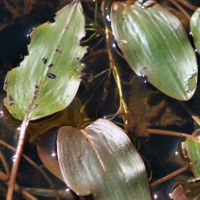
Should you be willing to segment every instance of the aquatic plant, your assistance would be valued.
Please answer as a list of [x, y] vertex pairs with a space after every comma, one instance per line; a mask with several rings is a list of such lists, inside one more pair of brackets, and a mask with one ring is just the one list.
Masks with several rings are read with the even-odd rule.
[[[81, 117], [83, 113], [88, 116], [78, 120], [62, 117], [66, 121], [65, 126], [59, 121], [59, 125], [54, 122], [41, 131], [44, 133], [53, 127], [59, 127], [56, 139], [58, 160], [51, 161], [43, 155], [43, 162], [56, 162], [57, 173], [49, 163], [48, 169], [65, 182], [72, 191], [81, 196], [92, 195], [94, 199], [126, 199], [145, 200], [152, 199], [150, 187], [154, 187], [178, 174], [191, 169], [197, 179], [199, 176], [199, 138], [195, 131], [192, 135], [148, 128], [139, 132], [135, 137], [158, 133], [183, 137], [187, 137], [183, 144], [187, 147], [180, 150], [188, 152], [188, 163], [179, 170], [150, 184], [148, 180], [144, 161], [127, 134], [134, 132], [134, 119], [129, 106], [126, 102], [127, 95], [122, 83], [126, 81], [121, 75], [124, 70], [121, 64], [126, 61], [135, 74], [145, 82], [152, 85], [170, 98], [176, 99], [177, 102], [190, 100], [195, 93], [197, 87], [198, 69], [196, 51], [199, 51], [199, 8], [192, 17], [190, 25], [192, 34], [197, 50], [193, 48], [183, 25], [183, 19], [189, 20], [190, 16], [182, 5], [194, 11], [195, 7], [186, 1], [169, 0], [181, 11], [175, 14], [175, 10], [168, 6], [150, 0], [146, 1], [111, 1], [93, 2], [94, 5], [90, 7], [94, 14], [94, 19], [88, 16], [82, 7], [83, 1], [74, 0], [57, 12], [53, 22], [47, 22], [35, 28], [30, 35], [31, 40], [28, 49], [28, 53], [18, 67], [14, 68], [7, 73], [4, 86], [7, 95], [4, 99], [4, 106], [15, 119], [22, 121], [19, 131], [19, 142], [13, 160], [13, 164], [8, 185], [7, 200], [12, 200], [16, 184], [16, 179], [28, 127], [30, 122], [46, 117], [63, 110], [73, 102], [81, 81], [85, 77], [89, 77], [88, 67], [85, 61], [93, 58], [92, 54], [102, 41], [103, 35], [105, 43], [104, 50], [107, 55], [108, 69], [102, 70], [96, 75], [87, 80], [87, 86], [102, 74], [105, 78], [112, 75], [113, 80], [106, 79], [116, 85], [105, 91], [111, 94], [114, 90], [113, 104], [117, 103], [117, 111], [110, 114], [104, 114], [104, 119], [97, 119], [103, 117], [90, 117], [90, 111], [85, 108], [92, 103], [97, 104], [91, 95], [99, 88], [98, 84], [90, 90], [91, 96], [87, 95], [87, 99], [76, 112]], [[199, 119], [188, 107], [184, 108], [199, 126]], [[159, 114], [166, 106], [162, 104], [155, 112]], [[39, 137], [30, 135], [34, 140]], [[150, 120], [156, 117], [151, 115]], [[103, 99], [106, 95], [99, 97]], [[121, 125], [120, 129], [116, 124]], [[94, 58], [98, 60], [98, 55]]]

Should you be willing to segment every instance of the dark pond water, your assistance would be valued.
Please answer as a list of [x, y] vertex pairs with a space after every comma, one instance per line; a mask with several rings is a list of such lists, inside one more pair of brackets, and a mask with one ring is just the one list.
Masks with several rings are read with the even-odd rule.
[[[185, 161], [181, 158], [179, 146], [182, 139], [168, 136], [154, 136], [148, 137], [143, 134], [145, 129], [149, 127], [172, 130], [189, 133], [192, 133], [197, 127], [187, 112], [180, 103], [165, 96], [148, 84], [145, 77], [137, 78], [125, 62], [118, 54], [118, 50], [113, 40], [113, 50], [120, 67], [120, 74], [123, 84], [123, 90], [125, 94], [125, 99], [135, 124], [130, 131], [130, 135], [135, 143], [145, 162], [152, 182], [170, 173], [184, 165]], [[57, 129], [50, 129], [65, 124], [75, 125], [80, 124], [84, 121], [85, 115], [80, 113], [80, 107], [85, 104], [85, 111], [87, 116], [91, 121], [101, 117], [107, 117], [115, 113], [119, 105], [117, 91], [113, 76], [109, 72], [108, 67], [109, 63], [107, 54], [105, 50], [104, 38], [102, 32], [103, 25], [100, 8], [98, 8], [97, 18], [99, 22], [99, 32], [101, 36], [87, 43], [91, 48], [88, 55], [82, 61], [87, 65], [84, 70], [83, 81], [79, 89], [77, 96], [77, 102], [72, 105], [70, 109], [31, 124], [28, 131], [31, 139], [26, 144], [23, 151], [42, 168], [49, 176], [50, 184], [44, 177], [35, 167], [31, 166], [26, 161], [22, 160], [18, 176], [17, 183], [27, 189], [32, 188], [32, 192], [39, 192], [38, 188], [43, 189], [48, 189], [48, 192], [42, 191], [39, 199], [55, 199], [55, 195], [51, 193], [53, 189], [66, 190], [65, 186], [61, 181], [46, 170], [43, 164], [40, 160], [36, 149], [37, 141], [37, 136], [48, 131], [56, 133]], [[33, 3], [31, 8], [23, 1], [15, 2], [14, 0], [7, 3], [14, 8], [13, 12], [6, 7], [4, 1], [0, 2], [0, 92], [1, 90], [0, 98], [1, 102], [0, 107], [0, 140], [5, 142], [13, 146], [16, 146], [18, 135], [18, 128], [20, 123], [12, 118], [3, 107], [2, 100], [4, 95], [3, 88], [4, 79], [7, 71], [16, 66], [22, 61], [24, 56], [28, 54], [27, 50], [27, 46], [30, 41], [29, 34], [34, 27], [43, 22], [48, 20], [52, 20], [56, 10], [69, 2], [65, 0], [55, 1], [36, 1], [32, 0]], [[172, 189], [179, 183], [185, 182], [192, 175], [189, 171], [156, 187], [152, 190], [154, 199], [161, 200], [167, 200]], [[200, 114], [200, 107], [199, 103], [200, 95], [199, 86], [197, 92], [190, 102], [183, 104], [198, 114]], [[94, 12], [94, 2], [85, 1], [83, 5], [88, 18], [93, 20]], [[8, 166], [12, 164], [12, 152], [8, 148], [1, 145], [0, 152], [5, 158]], [[5, 195], [7, 187], [5, 182], [0, 180], [0, 199], [5, 199]], [[16, 194], [15, 200], [23, 200], [21, 195]], [[105, 72], [92, 81], [93, 77], [103, 71]], [[200, 7], [200, 1], [190, 1]], [[118, 117], [113, 120], [118, 123], [123, 121]], [[74, 194], [68, 199], [79, 199]], [[0, 170], [6, 170], [0, 161]], [[52, 198], [44, 196], [49, 192]], [[41, 145], [48, 146], [47, 142]], [[54, 145], [54, 139], [50, 140]], [[90, 31], [87, 36], [88, 38], [91, 33]]]

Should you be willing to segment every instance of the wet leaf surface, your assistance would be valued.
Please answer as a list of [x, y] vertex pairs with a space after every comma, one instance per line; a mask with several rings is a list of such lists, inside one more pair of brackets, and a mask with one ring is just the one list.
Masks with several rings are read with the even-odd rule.
[[126, 200], [130, 199], [132, 200], [145, 199], [143, 200], [151, 199], [144, 163], [130, 140], [124, 132], [124, 131], [110, 121], [103, 119], [99, 119], [84, 129], [80, 130], [67, 126], [61, 127], [58, 132], [57, 145], [58, 155], [58, 159], [62, 174], [67, 185], [78, 195], [86, 195], [93, 194], [95, 199]]
[[63, 8], [58, 12], [54, 23], [45, 23], [36, 28], [31, 34], [31, 42], [28, 49], [29, 53], [21, 63], [19, 67], [12, 69], [7, 75], [4, 87], [7, 93], [6, 97], [4, 100], [4, 104], [11, 114], [17, 119], [22, 120], [27, 113], [29, 120], [38, 119], [52, 114], [65, 108], [73, 99], [78, 89], [80, 82], [79, 72], [81, 71], [81, 65], [80, 60], [86, 52], [86, 48], [79, 45], [80, 40], [85, 34], [84, 28], [85, 22], [82, 9], [81, 4], [74, 0], [72, 3]]
[[118, 44], [130, 66], [137, 75], [141, 77], [146, 77], [146, 80], [158, 89], [171, 97], [180, 100], [187, 100], [191, 98], [196, 90], [197, 78], [197, 61], [193, 50], [179, 19], [158, 4], [153, 5], [149, 7], [144, 7], [137, 3], [131, 6], [118, 2], [114, 2], [112, 5], [111, 18], [112, 30]]
[[200, 8], [198, 8], [194, 13], [192, 16], [190, 24], [191, 26], [192, 36], [194, 40], [195, 45], [199, 53], [200, 51]]

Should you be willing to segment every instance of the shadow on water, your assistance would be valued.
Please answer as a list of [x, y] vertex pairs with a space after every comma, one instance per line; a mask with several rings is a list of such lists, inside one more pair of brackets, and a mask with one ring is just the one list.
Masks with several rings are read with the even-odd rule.
[[[137, 147], [145, 161], [150, 177], [152, 174], [152, 181], [162, 177], [186, 164], [181, 158], [180, 153], [179, 146], [181, 139], [168, 136], [145, 136], [145, 129], [150, 127], [164, 129], [180, 131], [190, 133], [196, 128], [193, 122], [188, 114], [178, 102], [167, 97], [159, 92], [147, 83], [146, 77], [136, 77], [121, 57], [116, 53], [120, 67], [120, 73], [125, 93], [125, 99], [134, 121], [130, 134]], [[23, 160], [22, 161], [18, 177], [18, 183], [26, 188], [44, 188], [65, 189], [64, 183], [48, 172], [43, 165], [39, 157], [36, 149], [37, 137], [48, 131], [56, 133], [56, 129], [51, 128], [66, 125], [80, 126], [83, 124], [98, 118], [114, 114], [117, 110], [119, 105], [118, 95], [115, 83], [112, 74], [109, 69], [109, 61], [105, 50], [104, 41], [100, 42], [98, 47], [94, 46], [100, 41], [98, 39], [89, 44], [94, 50], [83, 60], [86, 66], [83, 72], [83, 80], [78, 92], [76, 99], [66, 110], [44, 119], [31, 123], [28, 131], [30, 138], [23, 151], [43, 169], [50, 179], [51, 184], [33, 167]], [[49, 1], [46, 5], [44, 0], [34, 6], [34, 8], [24, 15], [16, 17], [8, 14], [0, 2], [0, 9], [4, 15], [4, 21], [0, 23], [0, 90], [1, 94], [0, 105], [0, 140], [4, 141], [15, 147], [18, 138], [17, 131], [20, 123], [12, 118], [3, 107], [2, 100], [4, 95], [3, 88], [3, 84], [6, 73], [14, 66], [17, 66], [27, 53], [27, 45], [30, 41], [29, 34], [32, 28], [41, 23], [47, 20], [52, 20], [54, 15], [55, 10], [67, 1], [62, 1], [55, 3], [55, 1]], [[169, 193], [177, 183], [182, 183], [192, 175], [188, 172], [168, 181], [153, 189], [153, 193], [154, 199], [163, 200], [169, 199]], [[200, 111], [199, 104], [200, 93], [199, 86], [193, 99], [189, 103], [184, 103], [194, 111]], [[12, 163], [12, 152], [6, 148], [0, 147], [0, 151], [4, 155], [9, 165]], [[6, 191], [6, 184], [0, 180], [0, 199], [4, 199]], [[93, 4], [89, 6], [84, 5], [85, 10], [92, 15]], [[20, 195], [16, 195], [15, 200], [22, 199]], [[49, 144], [42, 142], [43, 145], [48, 147]], [[51, 198], [43, 197], [43, 199], [55, 199], [55, 197]], [[5, 169], [1, 162], [0, 169]], [[1, 23], [5, 26], [1, 30]], [[119, 51], [113, 46], [115, 52]], [[102, 75], [95, 76], [104, 71]], [[46, 137], [43, 141], [49, 140]], [[197, 3], [199, 1], [190, 1]], [[79, 198], [74, 196], [73, 199]]]

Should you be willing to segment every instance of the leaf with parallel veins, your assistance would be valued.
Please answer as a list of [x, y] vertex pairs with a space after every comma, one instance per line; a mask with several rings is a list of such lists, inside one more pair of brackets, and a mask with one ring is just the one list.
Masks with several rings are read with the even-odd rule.
[[58, 160], [62, 174], [66, 184], [78, 195], [86, 195], [93, 194], [94, 199], [103, 200], [107, 199], [112, 200], [150, 200], [151, 198], [145, 167], [144, 163], [139, 154], [130, 140], [123, 130], [110, 121], [103, 119], [99, 119], [82, 130], [81, 130], [68, 126], [61, 127], [58, 132], [57, 141]]
[[112, 30], [118, 45], [133, 71], [139, 76], [147, 77], [149, 83], [150, 83], [158, 89], [169, 96], [179, 100], [189, 100], [193, 95], [196, 89], [197, 83], [197, 74], [198, 74], [196, 57], [192, 47], [182, 26], [178, 18], [161, 6], [156, 3], [146, 7], [137, 2], [132, 5], [120, 2], [113, 2], [111, 10], [111, 22]]
[[79, 1], [73, 1], [72, 3], [66, 6], [57, 12], [54, 23], [45, 23], [34, 29], [31, 35], [31, 42], [28, 48], [29, 54], [20, 64], [20, 66], [11, 70], [7, 75], [5, 82], [5, 87], [7, 94], [6, 98], [4, 100], [4, 104], [15, 119], [23, 120], [26, 114], [29, 120], [35, 120], [50, 115], [63, 109], [68, 106], [73, 99], [78, 89], [80, 83], [79, 70], [80, 72], [82, 67], [80, 60], [86, 52], [86, 47], [79, 46], [80, 40], [85, 36], [85, 21], [81, 5]]

